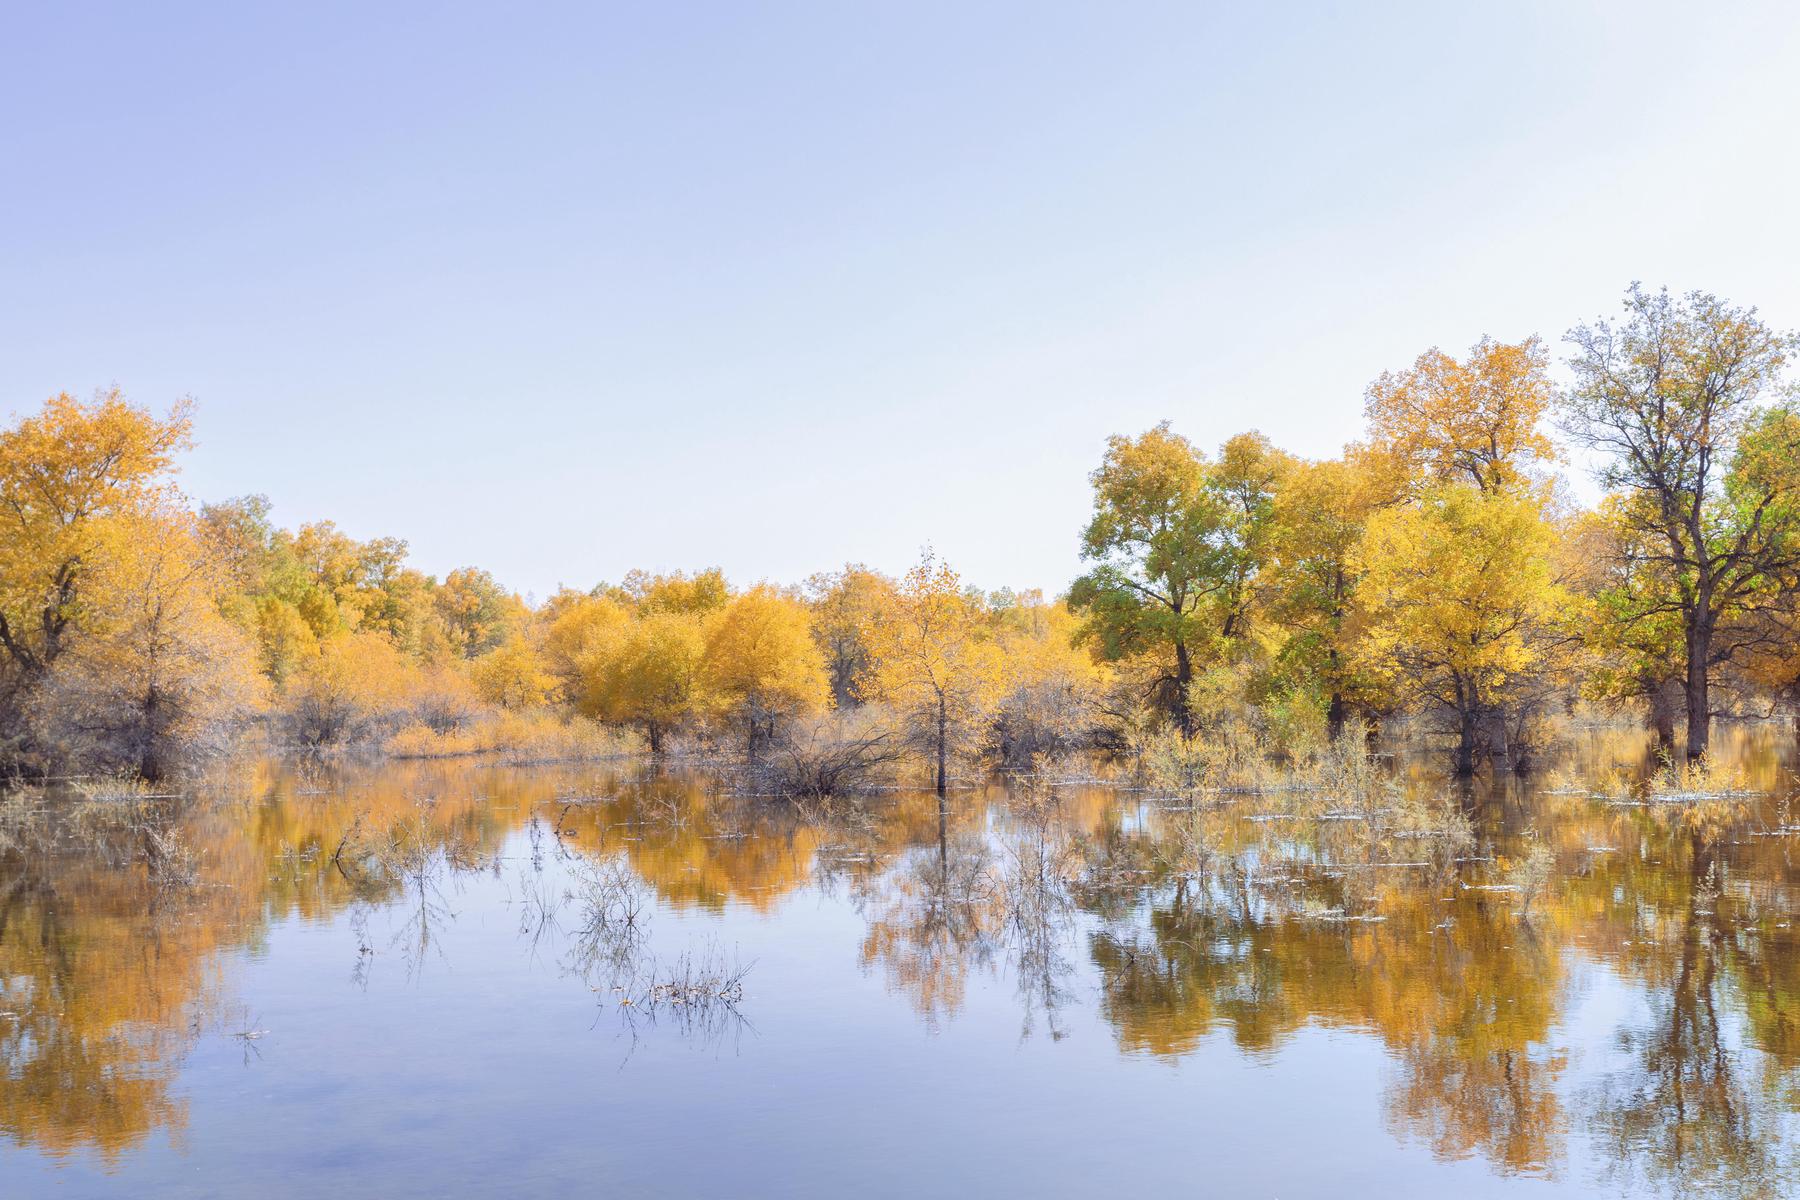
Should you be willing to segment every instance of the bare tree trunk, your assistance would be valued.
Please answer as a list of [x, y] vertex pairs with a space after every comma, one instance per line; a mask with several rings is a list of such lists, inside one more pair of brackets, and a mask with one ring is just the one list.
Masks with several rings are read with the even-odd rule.
[[1330, 696], [1327, 713], [1328, 723], [1328, 734], [1331, 740], [1336, 741], [1344, 731], [1348, 718], [1348, 705], [1343, 695], [1335, 690]]
[[1189, 693], [1193, 672], [1190, 654], [1184, 642], [1176, 642], [1177, 663], [1176, 684], [1176, 694], [1174, 698], [1174, 715], [1180, 732], [1184, 739], [1190, 739], [1196, 731]]
[[1703, 759], [1708, 752], [1710, 735], [1710, 705], [1708, 667], [1710, 652], [1711, 630], [1697, 622], [1689, 631], [1687, 643], [1687, 664], [1685, 694], [1687, 713], [1687, 739], [1686, 756], [1690, 762]]
[[947, 707], [944, 697], [940, 694], [938, 701], [937, 726], [937, 755], [936, 792], [940, 799], [946, 795], [947, 785]]
[[1466, 777], [1474, 774], [1478, 739], [1475, 726], [1476, 721], [1473, 713], [1463, 712], [1459, 714], [1459, 741], [1454, 756], [1453, 767], [1455, 775], [1459, 777]]
[[1497, 762], [1505, 761], [1509, 767], [1515, 766], [1512, 755], [1512, 743], [1505, 708], [1496, 708], [1488, 717], [1488, 750], [1490, 758]]
[[156, 688], [152, 687], [143, 701], [144, 728], [143, 741], [138, 768], [139, 775], [148, 782], [160, 782], [164, 772], [161, 750], [162, 742], [162, 710], [160, 694]]
[[1475, 771], [1475, 762], [1481, 741], [1479, 726], [1482, 716], [1481, 707], [1472, 688], [1458, 678], [1455, 682], [1454, 701], [1458, 723], [1458, 743], [1453, 760], [1453, 774], [1459, 778], [1471, 777]]
[[1652, 726], [1654, 730], [1659, 758], [1672, 761], [1676, 745], [1675, 730], [1676, 711], [1678, 706], [1672, 681], [1660, 680], [1654, 684], [1650, 694]]

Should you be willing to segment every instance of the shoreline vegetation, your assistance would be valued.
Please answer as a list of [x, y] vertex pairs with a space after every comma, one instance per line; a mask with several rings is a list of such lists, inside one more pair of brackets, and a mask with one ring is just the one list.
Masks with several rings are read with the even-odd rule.
[[[1365, 390], [1366, 435], [1331, 460], [1300, 459], [1251, 431], [1208, 454], [1165, 424], [1110, 440], [1092, 476], [1093, 518], [1078, 534], [1085, 571], [1063, 596], [975, 588], [930, 550], [899, 579], [853, 563], [795, 584], [732, 585], [718, 569], [627, 576], [529, 604], [476, 566], [435, 578], [409, 565], [400, 539], [355, 540], [327, 522], [278, 529], [262, 496], [195, 505], [176, 485], [176, 461], [195, 433], [190, 402], [159, 415], [110, 390], [84, 402], [62, 394], [0, 431], [0, 773], [18, 783], [81, 775], [161, 782], [196, 773], [253, 742], [275, 752], [567, 763], [642, 754], [733, 765], [756, 793], [818, 798], [923, 781], [939, 793], [990, 770], [1035, 773], [1051, 762], [1097, 764], [1190, 795], [1316, 787], [1346, 793], [1377, 740], [1406, 734], [1440, 748], [1452, 773], [1526, 772], [1568, 725], [1642, 722], [1664, 767], [1642, 789], [1650, 799], [1732, 796], [1742, 785], [1708, 760], [1714, 722], [1800, 715], [1800, 411], [1787, 370], [1800, 341], [1704, 292], [1678, 297], [1631, 286], [1619, 317], [1570, 330], [1560, 381], [1543, 340], [1480, 341], [1460, 358], [1433, 348]], [[1576, 454], [1604, 491], [1591, 508], [1574, 502], [1565, 476]]]

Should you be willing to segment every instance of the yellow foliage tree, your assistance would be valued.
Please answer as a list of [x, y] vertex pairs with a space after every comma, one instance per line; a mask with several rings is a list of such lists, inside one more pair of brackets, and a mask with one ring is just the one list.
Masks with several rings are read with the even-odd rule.
[[1047, 602], [1033, 591], [995, 612], [996, 634], [1006, 673], [1005, 691], [996, 715], [996, 739], [1000, 761], [1008, 767], [1027, 768], [1037, 756], [1073, 751], [1085, 745], [1104, 708], [1115, 673], [1108, 665], [1097, 660], [1081, 635], [1082, 623], [1065, 602]]
[[1367, 390], [1365, 412], [1374, 443], [1397, 454], [1417, 479], [1467, 482], [1486, 492], [1518, 489], [1533, 464], [1555, 458], [1555, 449], [1540, 427], [1556, 395], [1548, 373], [1548, 356], [1539, 338], [1533, 337], [1512, 345], [1483, 338], [1462, 362], [1435, 348], [1421, 355], [1408, 371], [1382, 374]]
[[623, 635], [634, 617], [630, 610], [612, 598], [565, 590], [551, 599], [540, 618], [544, 622], [543, 653], [547, 670], [556, 679], [562, 699], [591, 711], [596, 707], [582, 699], [592, 673], [589, 667]]
[[730, 600], [730, 586], [718, 568], [710, 568], [689, 576], [681, 571], [658, 575], [639, 570], [631, 571], [617, 588], [600, 588], [601, 593], [621, 602], [641, 613], [672, 612], [700, 616], [720, 610]]
[[166, 495], [174, 454], [190, 445], [190, 406], [182, 401], [164, 419], [127, 402], [115, 388], [84, 404], [65, 393], [48, 400], [41, 412], [0, 433], [0, 644], [13, 666], [27, 677], [38, 677], [54, 663], [83, 613], [85, 577], [103, 537], [104, 523], [154, 508]]
[[703, 674], [706, 639], [702, 620], [688, 613], [659, 610], [629, 621], [622, 629], [585, 652], [580, 659], [579, 706], [583, 712], [607, 722], [635, 724], [643, 729], [653, 754], [661, 754], [668, 733], [701, 711], [706, 699]]
[[312, 626], [294, 605], [276, 596], [266, 594], [254, 602], [254, 626], [262, 669], [277, 687], [282, 686], [303, 663], [318, 652], [318, 637]]
[[1275, 687], [1311, 693], [1324, 711], [1329, 736], [1336, 738], [1354, 711], [1369, 717], [1380, 707], [1380, 696], [1357, 670], [1354, 649], [1361, 631], [1353, 601], [1360, 575], [1352, 560], [1371, 515], [1399, 501], [1406, 484], [1389, 457], [1352, 446], [1342, 458], [1294, 466], [1276, 500], [1273, 537], [1275, 565], [1268, 581], [1270, 598], [1266, 608], [1276, 636]]
[[1004, 660], [978, 602], [964, 593], [957, 573], [929, 552], [903, 579], [887, 612], [873, 624], [869, 634], [870, 666], [867, 680], [873, 693], [893, 704], [919, 737], [935, 754], [935, 787], [940, 798], [946, 794], [949, 756], [953, 741], [971, 733], [991, 713], [1004, 685]]
[[822, 655], [813, 637], [807, 606], [765, 584], [736, 595], [711, 623], [705, 646], [706, 685], [719, 704], [747, 726], [747, 756], [754, 762], [761, 746], [775, 737], [779, 721], [824, 709], [831, 696]]
[[523, 636], [515, 634], [502, 644], [474, 661], [470, 668], [472, 681], [478, 693], [487, 702], [511, 709], [532, 708], [544, 704], [558, 682], [547, 668], [542, 655]]
[[65, 645], [28, 701], [39, 744], [54, 748], [63, 763], [134, 772], [151, 781], [227, 749], [241, 724], [262, 701], [266, 688], [246, 639], [219, 611], [229, 576], [190, 513], [174, 508], [109, 518], [83, 550], [84, 599], [81, 625], [64, 633]]
[[1547, 643], [1575, 599], [1551, 578], [1550, 555], [1553, 533], [1534, 498], [1483, 492], [1472, 483], [1445, 483], [1427, 490], [1416, 503], [1373, 515], [1352, 562], [1362, 576], [1356, 599], [1367, 632], [1356, 648], [1361, 668], [1406, 700], [1441, 706], [1455, 716], [1458, 735], [1456, 769], [1468, 773], [1485, 738], [1491, 751], [1505, 752], [1504, 727], [1495, 723], [1510, 698], [1528, 678], [1548, 665]]
[[388, 638], [376, 633], [344, 633], [321, 642], [317, 652], [290, 680], [284, 695], [284, 721], [291, 736], [303, 744], [316, 746], [369, 740], [389, 725], [399, 725], [414, 688], [417, 672]]
[[450, 571], [432, 596], [434, 608], [444, 627], [451, 646], [463, 658], [476, 658], [502, 645], [518, 623], [523, 605], [514, 597], [505, 592], [487, 571], [472, 566]]
[[825, 657], [834, 703], [841, 708], [863, 702], [856, 685], [868, 669], [867, 632], [881, 611], [891, 602], [894, 586], [892, 580], [859, 564], [848, 564], [840, 571], [815, 574], [805, 582], [812, 614], [814, 635]]

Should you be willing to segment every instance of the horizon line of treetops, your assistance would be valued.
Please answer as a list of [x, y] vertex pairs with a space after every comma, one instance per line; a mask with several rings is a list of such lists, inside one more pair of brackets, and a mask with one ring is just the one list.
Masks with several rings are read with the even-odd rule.
[[[1451, 738], [1455, 769], [1526, 765], [1552, 719], [1584, 702], [1642, 714], [1665, 753], [1704, 758], [1716, 715], [1769, 714], [1800, 701], [1800, 409], [1786, 373], [1800, 340], [1712, 294], [1653, 292], [1632, 284], [1618, 318], [1579, 325], [1566, 335], [1568, 384], [1556, 384], [1543, 340], [1480, 340], [1460, 358], [1434, 348], [1367, 386], [1365, 436], [1332, 459], [1303, 460], [1249, 431], [1207, 454], [1163, 423], [1135, 436], [1112, 436], [1092, 477], [1094, 512], [1080, 539], [1087, 570], [1063, 597], [978, 591], [930, 554], [898, 581], [854, 564], [793, 586], [732, 587], [720, 572], [645, 574], [528, 604], [473, 567], [436, 579], [408, 566], [402, 540], [355, 541], [327, 522], [276, 529], [261, 496], [195, 506], [174, 486], [175, 456], [191, 443], [191, 404], [158, 415], [109, 391], [83, 403], [63, 393], [0, 432], [0, 768], [14, 777], [92, 770], [163, 776], [224, 752], [250, 727], [305, 746], [373, 745], [402, 753], [457, 753], [523, 739], [571, 753], [631, 744], [739, 746], [752, 764], [796, 745], [902, 749], [929, 767], [941, 792], [957, 763], [1143, 746], [1144, 738], [1249, 735], [1270, 755], [1306, 755], [1344, 732], [1414, 717]], [[1604, 495], [1592, 508], [1573, 503], [1559, 473], [1567, 445], [1591, 454]]]

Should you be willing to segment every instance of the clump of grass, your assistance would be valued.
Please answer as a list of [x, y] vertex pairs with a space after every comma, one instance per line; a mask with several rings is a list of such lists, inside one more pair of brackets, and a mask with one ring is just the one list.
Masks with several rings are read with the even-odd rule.
[[1430, 797], [1401, 794], [1396, 790], [1379, 823], [1380, 831], [1385, 836], [1406, 839], [1425, 839], [1443, 843], [1451, 849], [1459, 851], [1472, 847], [1475, 840], [1473, 826], [1466, 812], [1453, 800], [1445, 796]]
[[1360, 732], [1345, 730], [1336, 737], [1312, 768], [1311, 781], [1331, 803], [1368, 812], [1391, 806], [1400, 793], [1399, 785], [1368, 750], [1366, 742]]
[[49, 831], [48, 811], [42, 790], [34, 787], [10, 787], [0, 790], [0, 852], [31, 849], [42, 845]]
[[1638, 799], [1640, 788], [1631, 771], [1617, 765], [1605, 769], [1586, 773], [1554, 770], [1545, 777], [1542, 793], [1551, 796], [1568, 796], [1589, 798], [1615, 804], [1633, 803]]
[[1760, 794], [1750, 783], [1741, 765], [1725, 765], [1708, 757], [1694, 762], [1670, 763], [1649, 780], [1647, 798], [1654, 803], [1677, 804], [1711, 800], [1743, 798]]
[[108, 775], [81, 779], [74, 782], [72, 789], [82, 801], [95, 804], [122, 805], [135, 805], [159, 795], [151, 785], [135, 775]]
[[143, 854], [151, 881], [158, 890], [183, 890], [194, 887], [200, 882], [199, 857], [174, 825], [147, 824], [143, 830]]
[[709, 942], [702, 950], [685, 952], [671, 962], [663, 963], [648, 954], [636, 962], [633, 975], [608, 989], [615, 999], [620, 1020], [633, 1039], [665, 1021], [683, 1035], [709, 1045], [749, 1026], [739, 1007], [745, 996], [744, 981], [753, 965], [739, 962], [734, 955], [728, 958], [717, 944]]
[[68, 828], [84, 841], [115, 846], [123, 862], [134, 858], [144, 864], [152, 885], [159, 891], [186, 890], [200, 883], [200, 856], [183, 835], [177, 823], [179, 808], [171, 794], [157, 791], [152, 784], [133, 776], [106, 776], [77, 781], [72, 787], [76, 798], [67, 810]]
[[98, 838], [108, 834], [145, 832], [156, 818], [158, 796], [141, 780], [130, 777], [102, 777], [76, 782], [73, 786], [74, 798], [65, 810], [69, 827], [80, 838]]
[[1517, 892], [1520, 900], [1519, 916], [1528, 920], [1534, 905], [1551, 877], [1555, 863], [1555, 856], [1549, 846], [1539, 838], [1533, 837], [1528, 849], [1520, 858], [1506, 861], [1505, 876], [1507, 884]]
[[1296, 784], [1297, 774], [1276, 764], [1267, 740], [1254, 729], [1242, 724], [1232, 724], [1184, 738], [1172, 729], [1146, 739], [1142, 754], [1142, 781], [1148, 789], [1187, 799], [1256, 794], [1284, 790]]
[[493, 717], [441, 731], [419, 721], [402, 728], [388, 738], [383, 747], [390, 756], [400, 758], [431, 758], [494, 756], [514, 764], [593, 760], [626, 756], [641, 751], [641, 739], [632, 732], [606, 726], [578, 717], [566, 719], [551, 712], [501, 712]]
[[635, 1002], [640, 1007], [652, 1007], [659, 1004], [682, 1005], [699, 1005], [715, 1003], [734, 1005], [742, 1001], [744, 994], [744, 980], [750, 968], [733, 960], [729, 963], [714, 950], [697, 956], [691, 952], [683, 953], [670, 968], [643, 981]]

